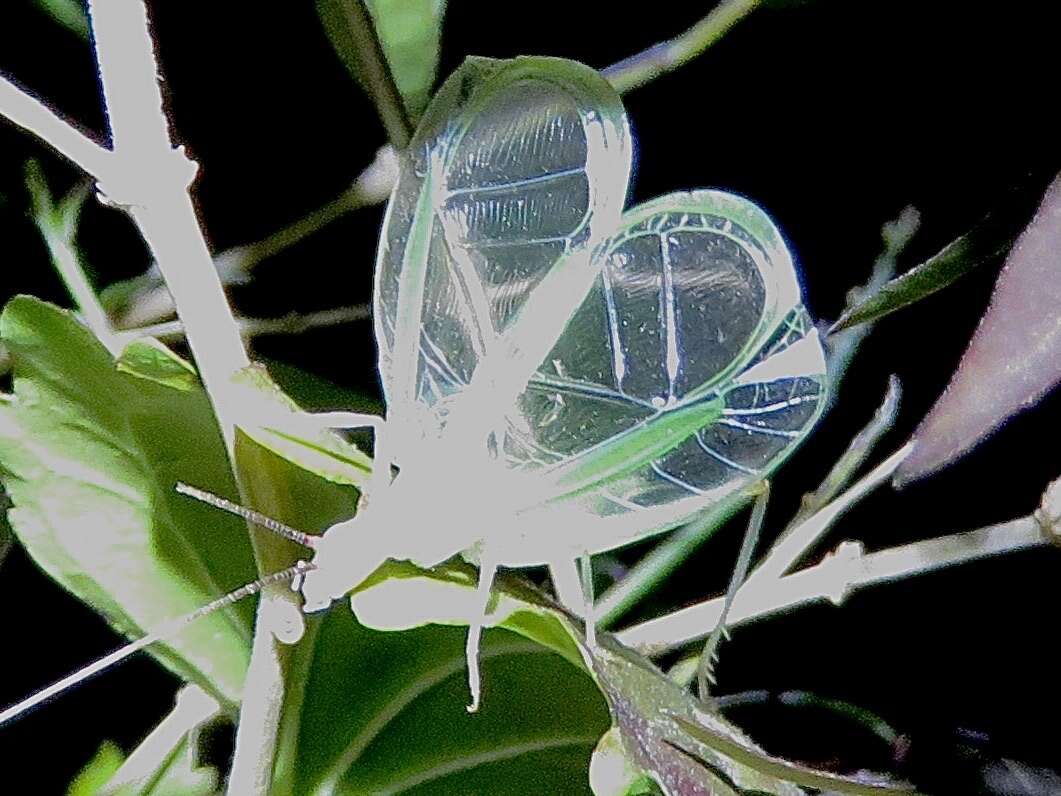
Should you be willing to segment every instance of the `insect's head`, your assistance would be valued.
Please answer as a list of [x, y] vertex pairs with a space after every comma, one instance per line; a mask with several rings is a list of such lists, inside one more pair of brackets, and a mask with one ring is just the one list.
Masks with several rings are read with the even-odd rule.
[[303, 610], [308, 613], [326, 609], [335, 601], [341, 599], [362, 582], [389, 557], [378, 542], [380, 535], [367, 532], [362, 514], [329, 527], [317, 541], [312, 562], [314, 569], [306, 573], [301, 582], [300, 588], [304, 601]]

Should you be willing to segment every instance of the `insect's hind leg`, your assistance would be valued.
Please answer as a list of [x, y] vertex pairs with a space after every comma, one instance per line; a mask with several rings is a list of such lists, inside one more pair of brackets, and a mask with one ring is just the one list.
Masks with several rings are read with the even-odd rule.
[[564, 558], [549, 564], [550, 575], [558, 598], [564, 606], [584, 620], [587, 644], [592, 648], [597, 646], [596, 621], [594, 606], [595, 599], [592, 580], [591, 557], [587, 552], [576, 559]]

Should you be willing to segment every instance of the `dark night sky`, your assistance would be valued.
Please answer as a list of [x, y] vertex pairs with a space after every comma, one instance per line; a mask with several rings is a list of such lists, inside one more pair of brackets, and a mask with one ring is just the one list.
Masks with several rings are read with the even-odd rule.
[[[910, 203], [922, 212], [922, 228], [901, 266], [923, 259], [976, 222], [1014, 187], [1044, 184], [1061, 163], [1057, 149], [1055, 44], [1042, 3], [823, 2], [772, 2], [695, 63], [625, 98], [636, 139], [635, 202], [680, 188], [719, 187], [748, 195], [769, 211], [787, 235], [801, 263], [808, 305], [816, 318], [836, 318], [848, 289], [864, 280], [880, 247], [879, 226]], [[808, 689], [873, 708], [910, 736], [919, 777], [946, 770], [958, 728], [986, 734], [993, 753], [1061, 768], [1052, 734], [1038, 731], [1061, 711], [1061, 688], [1052, 672], [1058, 553], [1040, 550], [862, 593], [843, 609], [817, 607], [739, 631], [722, 653], [720, 689]], [[322, 33], [311, 3], [243, 4], [187, 1], [158, 5], [155, 17], [175, 127], [203, 168], [197, 199], [213, 245], [219, 250], [263, 236], [339, 194], [385, 140], [371, 107], [340, 65]], [[902, 444], [949, 378], [990, 294], [999, 263], [992, 263], [955, 287], [880, 324], [845, 380], [836, 410], [782, 471], [769, 519], [775, 530], [872, 413], [892, 372], [900, 377], [905, 391], [899, 423], [879, 449], [882, 455]], [[1056, 442], [1061, 406], [1057, 394], [1012, 422], [973, 454], [940, 476], [895, 493], [885, 489], [849, 514], [826, 549], [847, 537], [876, 548], [1016, 517], [1033, 509], [1046, 482], [1060, 474]], [[564, 55], [600, 68], [687, 27], [701, 15], [693, 3], [647, 3], [640, 13], [616, 17], [620, 3], [540, 0], [530, 5], [452, 1], [444, 32], [443, 75], [469, 54], [503, 57], [521, 54]], [[173, 681], [146, 659], [135, 661], [0, 734], [0, 758], [43, 744], [55, 761], [48, 782], [64, 782], [106, 736], [130, 747], [170, 705]], [[47, 584], [19, 552], [0, 571], [7, 649], [0, 701], [6, 703], [114, 645], [101, 620]], [[360, 212], [261, 267], [258, 282], [233, 293], [247, 314], [281, 314], [367, 300], [381, 207]], [[103, 129], [89, 51], [80, 40], [48, 23], [27, 0], [14, 0], [0, 9], [0, 67], [91, 130]], [[56, 186], [70, 184], [75, 174], [28, 139], [0, 123], [1, 298], [23, 291], [66, 302], [26, 214], [20, 173], [26, 157], [41, 157]], [[371, 394], [377, 390], [368, 324], [259, 343], [258, 356], [307, 364], [336, 382]], [[135, 274], [146, 258], [129, 224], [113, 210], [89, 209], [83, 240], [100, 285]], [[795, 720], [747, 713], [748, 724], [779, 751], [825, 761], [849, 745], [833, 727], [816, 736]], [[720, 589], [738, 543], [735, 532], [691, 561], [661, 596], [661, 605], [688, 602]]]

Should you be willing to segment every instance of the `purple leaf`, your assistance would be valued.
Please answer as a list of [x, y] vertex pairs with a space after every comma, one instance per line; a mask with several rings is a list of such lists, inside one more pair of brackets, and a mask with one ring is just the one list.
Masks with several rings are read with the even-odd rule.
[[1034, 403], [1061, 380], [1061, 175], [1048, 188], [1039, 209], [1011, 251], [995, 287], [991, 302], [949, 385], [913, 436], [917, 445], [896, 473], [896, 485], [904, 484], [945, 467], [987, 437], [1009, 417]]

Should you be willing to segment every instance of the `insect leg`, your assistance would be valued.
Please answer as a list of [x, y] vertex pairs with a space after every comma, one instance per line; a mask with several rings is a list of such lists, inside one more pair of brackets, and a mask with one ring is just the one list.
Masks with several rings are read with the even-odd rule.
[[763, 523], [770, 493], [770, 480], [763, 480], [748, 487], [748, 493], [756, 496], [748, 525], [727, 590], [722, 610], [717, 625], [708, 639], [701, 654], [697, 674], [699, 693], [702, 700], [707, 700], [710, 685], [714, 683], [714, 664], [717, 658], [717, 652], [723, 638], [728, 638], [728, 630], [726, 624], [729, 612], [740, 588], [746, 581], [755, 547], [757, 543]]
[[471, 701], [467, 708], [469, 713], [477, 712], [481, 699], [481, 677], [479, 657], [482, 634], [488, 612], [492, 585], [498, 568], [496, 561], [481, 553], [479, 579], [476, 594], [476, 613], [470, 617], [468, 633], [466, 641], [466, 659], [468, 671], [468, 679]]
[[[381, 463], [387, 460], [380, 458], [382, 446], [380, 440], [386, 424], [384, 418], [377, 415], [342, 411], [322, 412], [272, 413], [255, 418], [258, 424], [266, 427], [273, 426], [281, 430], [288, 430], [296, 433], [311, 434], [326, 430], [349, 430], [370, 429], [373, 433], [376, 449], [376, 462]], [[380, 464], [374, 465], [372, 480], [367, 490], [371, 495], [380, 492], [390, 482], [391, 460], [386, 465]]]
[[592, 576], [592, 566], [590, 553], [586, 552], [579, 558], [583, 604], [583, 615], [587, 642], [591, 650], [597, 647], [596, 625], [596, 617], [594, 609], [594, 592]]
[[562, 604], [585, 621], [587, 641], [591, 647], [596, 646], [596, 624], [593, 609], [594, 599], [588, 553], [578, 559], [562, 558], [549, 565], [550, 574], [557, 597]]
[[577, 614], [581, 615], [583, 597], [580, 573], [575, 560], [564, 557], [549, 564], [550, 577], [557, 598], [564, 607]]

